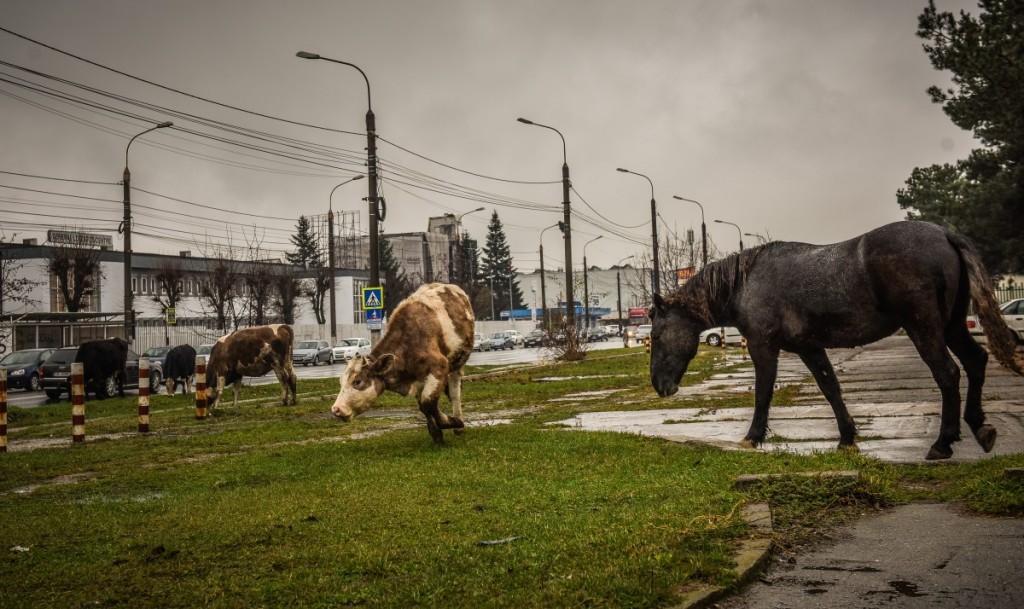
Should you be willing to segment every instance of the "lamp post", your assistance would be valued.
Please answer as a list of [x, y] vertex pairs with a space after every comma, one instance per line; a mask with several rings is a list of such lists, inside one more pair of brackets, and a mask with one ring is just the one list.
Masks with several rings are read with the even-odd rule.
[[589, 305], [588, 269], [586, 253], [586, 247], [591, 243], [602, 238], [603, 235], [600, 235], [584, 243], [583, 252], [584, 280], [584, 308], [585, 318], [584, 322], [585, 328], [589, 331], [590, 326]]
[[546, 230], [560, 225], [557, 223], [543, 229], [540, 233], [539, 246], [540, 261], [541, 281], [541, 301], [542, 315], [545, 331], [550, 332], [549, 316], [547, 311], [546, 300], [545, 275], [544, 262], [543, 239], [543, 235]]
[[652, 282], [652, 293], [660, 293], [659, 268], [659, 248], [657, 230], [657, 214], [653, 183], [648, 176], [622, 168], [617, 168], [617, 171], [636, 175], [647, 179], [651, 186], [651, 209], [652, 243], [653, 247], [652, 260], [653, 265]]
[[561, 226], [564, 240], [566, 287], [566, 319], [567, 325], [570, 329], [575, 326], [575, 308], [572, 279], [571, 217], [569, 195], [570, 183], [565, 140], [560, 131], [552, 127], [534, 122], [524, 118], [517, 118], [518, 122], [548, 129], [556, 132], [562, 140], [563, 148], [562, 182], [563, 196], [563, 220]]
[[738, 225], [734, 223], [717, 219], [713, 220], [716, 223], [726, 224], [734, 226], [737, 230], [739, 234], [739, 250], [741, 253], [744, 249], [742, 238], [743, 234], [742, 231]]
[[124, 237], [123, 273], [124, 277], [124, 306], [125, 338], [130, 346], [134, 340], [135, 320], [133, 306], [133, 294], [131, 286], [132, 268], [131, 217], [130, 181], [131, 177], [128, 164], [128, 154], [131, 144], [139, 137], [154, 130], [173, 126], [173, 122], [167, 121], [158, 124], [137, 134], [130, 139], [125, 151], [125, 166], [123, 174], [123, 219], [121, 227]]
[[461, 245], [461, 221], [464, 216], [475, 212], [484, 211], [485, 207], [480, 207], [463, 213], [456, 216], [455, 227], [455, 241], [456, 245], [454, 259], [454, 283], [461, 286], [462, 277], [461, 256], [462, 258]]
[[[621, 269], [617, 269], [616, 275], [617, 291], [618, 322], [619, 320], [620, 330], [622, 330], [621, 324], [622, 320], [621, 283]], [[633, 258], [635, 256], [631, 255], [620, 260], [616, 265], [618, 267], [626, 260]]]
[[702, 260], [703, 266], [707, 266], [708, 261], [707, 244], [707, 238], [706, 227], [703, 208], [702, 204], [695, 200], [673, 195], [674, 199], [691, 202], [697, 204], [701, 211], [702, 223], [701, 221], [702, 247]]
[[[379, 212], [377, 173], [376, 139], [375, 116], [372, 110], [371, 88], [368, 78], [364, 71], [356, 65], [352, 63], [325, 57], [316, 54], [303, 51], [298, 51], [295, 56], [306, 59], [322, 60], [355, 68], [363, 76], [367, 89], [368, 108], [365, 119], [367, 140], [368, 195], [367, 199], [369, 211], [369, 282], [372, 288], [380, 285], [378, 218]], [[371, 342], [374, 346], [379, 342], [381, 333], [380, 329], [371, 329]]]
[[328, 254], [330, 274], [329, 281], [330, 325], [331, 345], [335, 346], [337, 337], [335, 279], [335, 269], [336, 265], [335, 258], [334, 229], [333, 221], [332, 198], [335, 191], [341, 186], [364, 178], [364, 175], [359, 174], [335, 186], [331, 191], [329, 195], [328, 233], [328, 246], [329, 250]]
[[746, 233], [746, 232], [742, 234], [745, 236], [752, 237], [757, 239], [759, 245], [768, 243], [768, 239], [763, 235], [756, 233]]

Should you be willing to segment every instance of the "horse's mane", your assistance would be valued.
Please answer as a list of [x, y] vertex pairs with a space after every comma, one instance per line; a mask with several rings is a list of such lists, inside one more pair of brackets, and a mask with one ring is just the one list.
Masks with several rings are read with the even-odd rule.
[[759, 256], [765, 251], [773, 248], [774, 242], [730, 255], [723, 259], [709, 263], [699, 271], [682, 286], [669, 299], [672, 304], [678, 304], [683, 306], [708, 325], [715, 325], [717, 321], [728, 308], [731, 300], [743, 285], [749, 272], [754, 266]]

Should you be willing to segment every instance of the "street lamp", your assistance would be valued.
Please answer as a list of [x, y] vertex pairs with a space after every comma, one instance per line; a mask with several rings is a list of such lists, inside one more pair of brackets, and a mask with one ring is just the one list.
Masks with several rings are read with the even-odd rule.
[[167, 121], [158, 124], [137, 134], [130, 139], [125, 151], [125, 166], [123, 174], [123, 219], [121, 227], [124, 237], [124, 254], [123, 258], [125, 337], [129, 345], [133, 344], [134, 338], [135, 323], [133, 305], [133, 294], [131, 285], [132, 269], [131, 214], [130, 185], [131, 176], [128, 165], [128, 152], [132, 143], [139, 137], [154, 130], [173, 126], [173, 122]]
[[585, 318], [584, 323], [586, 329], [589, 330], [590, 326], [589, 307], [588, 271], [588, 267], [586, 253], [586, 247], [591, 243], [602, 238], [603, 235], [599, 235], [585, 243], [583, 249], [584, 282], [584, 288], [585, 292], [584, 297], [585, 302], [584, 305]]
[[563, 221], [561, 227], [564, 239], [566, 287], [566, 320], [568, 328], [575, 327], [575, 308], [572, 281], [571, 215], [570, 210], [569, 192], [570, 188], [569, 169], [567, 162], [566, 145], [564, 137], [559, 130], [549, 126], [534, 122], [524, 118], [517, 118], [518, 122], [548, 129], [556, 132], [562, 140], [563, 148], [562, 182], [563, 196]]
[[746, 232], [742, 234], [745, 236], [752, 237], [757, 239], [759, 245], [768, 243], [769, 240], [763, 235], [756, 233], [746, 233]]
[[559, 226], [559, 222], [543, 229], [540, 233], [539, 246], [540, 261], [541, 281], [541, 300], [542, 314], [545, 331], [550, 332], [549, 316], [547, 311], [546, 300], [545, 275], [544, 263], [543, 240], [543, 235], [546, 230]]
[[653, 183], [648, 176], [622, 168], [617, 168], [618, 172], [628, 173], [645, 178], [651, 184], [651, 214], [652, 236], [653, 251], [652, 260], [653, 264], [652, 283], [652, 293], [660, 293], [659, 268], [659, 248], [657, 232], [657, 219], [656, 204]]
[[461, 258], [461, 221], [463, 217], [469, 214], [485, 210], [484, 206], [474, 209], [456, 216], [455, 225], [455, 241], [456, 245], [454, 258], [454, 283], [461, 286], [462, 275]]
[[702, 239], [702, 258], [703, 266], [707, 266], [708, 260], [706, 227], [703, 206], [698, 201], [678, 196], [679, 195], [673, 195], [674, 199], [691, 202], [697, 204], [701, 211], [702, 223], [701, 221]]
[[[378, 194], [375, 116], [372, 110], [371, 90], [368, 78], [364, 71], [356, 65], [351, 63], [321, 56], [317, 54], [303, 51], [298, 51], [295, 56], [306, 59], [322, 60], [355, 68], [363, 76], [367, 89], [368, 108], [365, 119], [367, 139], [368, 195], [367, 199], [369, 210], [369, 282], [371, 287], [380, 287], [380, 276], [378, 244], [379, 239], [378, 230], [379, 205]], [[371, 329], [371, 343], [375, 346], [380, 339], [381, 329]]]
[[[617, 293], [618, 321], [620, 326], [620, 330], [622, 330], [622, 312], [621, 289], [621, 268], [619, 268], [616, 273]], [[634, 257], [632, 254], [618, 261], [615, 266], [620, 267], [621, 263]]]
[[714, 222], [718, 223], [731, 225], [735, 227], [739, 234], [739, 251], [742, 252], [744, 248], [742, 240], [743, 235], [742, 231], [738, 225], [734, 223], [717, 219], [715, 219]]
[[330, 325], [331, 345], [335, 346], [337, 337], [336, 318], [335, 270], [336, 265], [335, 260], [334, 228], [333, 223], [332, 197], [335, 191], [341, 186], [364, 178], [364, 175], [359, 174], [335, 186], [331, 191], [329, 197], [328, 230], [328, 246], [329, 250], [328, 254], [330, 274], [329, 279], [330, 301]]

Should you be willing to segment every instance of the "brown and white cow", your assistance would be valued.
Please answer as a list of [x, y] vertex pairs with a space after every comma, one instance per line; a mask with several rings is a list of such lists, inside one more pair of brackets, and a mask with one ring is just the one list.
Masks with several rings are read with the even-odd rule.
[[[461, 409], [461, 386], [462, 370], [472, 352], [475, 320], [469, 299], [458, 286], [446, 284], [428, 284], [421, 287], [398, 306], [390, 317], [387, 332], [366, 358], [358, 356], [349, 363], [340, 378], [341, 390], [331, 410], [336, 417], [347, 421], [372, 407], [378, 397], [386, 390], [416, 398], [419, 408], [426, 418], [428, 430], [435, 443], [443, 443], [443, 429], [454, 429], [460, 434], [464, 426]], [[438, 409], [438, 402], [442, 391], [446, 392], [452, 405], [453, 416], [447, 416]]]
[[215, 407], [226, 384], [233, 384], [234, 403], [237, 407], [239, 387], [244, 376], [262, 376], [271, 370], [277, 375], [281, 388], [283, 405], [296, 404], [296, 376], [292, 363], [293, 330], [286, 323], [241, 329], [219, 339], [212, 348], [207, 366], [207, 398], [211, 409]]

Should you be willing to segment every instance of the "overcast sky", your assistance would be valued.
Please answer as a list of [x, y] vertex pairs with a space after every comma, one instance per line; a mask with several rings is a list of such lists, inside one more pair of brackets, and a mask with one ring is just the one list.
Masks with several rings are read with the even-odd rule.
[[[603, 234], [586, 252], [589, 264], [607, 267], [650, 244], [650, 185], [641, 177], [615, 172], [621, 166], [651, 178], [664, 232], [700, 228], [700, 209], [671, 195], [699, 200], [704, 206], [710, 239], [726, 252], [738, 249], [738, 231], [717, 218], [773, 239], [824, 243], [842, 240], [903, 217], [894, 196], [914, 168], [964, 158], [974, 144], [969, 134], [956, 128], [926, 94], [927, 86], [948, 83], [948, 75], [933, 71], [914, 32], [925, 0], [630, 1], [414, 1], [94, 0], [88, 1], [2, 0], [0, 27], [107, 67], [228, 106], [322, 128], [299, 126], [210, 104], [96, 67], [0, 31], [0, 78], [50, 87], [148, 118], [148, 122], [74, 104], [0, 81], [0, 227], [3, 240], [44, 237], [46, 226], [77, 226], [115, 234], [122, 213], [120, 181], [128, 138], [157, 122], [172, 119], [176, 127], [147, 134], [130, 146], [132, 186], [206, 208], [134, 191], [135, 250], [174, 253], [205, 241], [243, 243], [253, 233], [269, 250], [284, 249], [299, 215], [325, 214], [330, 190], [364, 168], [366, 86], [356, 69], [294, 57], [300, 49], [356, 64], [369, 76], [378, 129], [388, 233], [426, 231], [427, 217], [487, 208], [463, 218], [463, 227], [482, 242], [492, 209], [503, 221], [517, 269], [528, 272], [538, 266], [538, 231], [561, 219], [561, 141], [554, 132], [517, 123], [518, 116], [555, 127], [565, 136], [573, 186], [574, 263], [581, 264], [584, 242]], [[23, 67], [124, 97], [273, 135], [273, 145], [152, 109], [138, 108], [24, 72]], [[366, 180], [337, 188], [333, 209], [358, 211], [366, 231]], [[558, 229], [544, 233], [546, 266], [565, 264]], [[978, 11], [971, 1], [937, 0], [940, 9]], [[12, 173], [107, 183], [87, 184], [17, 176]], [[251, 150], [259, 142], [293, 158]], [[79, 195], [78, 199], [28, 190]]]

